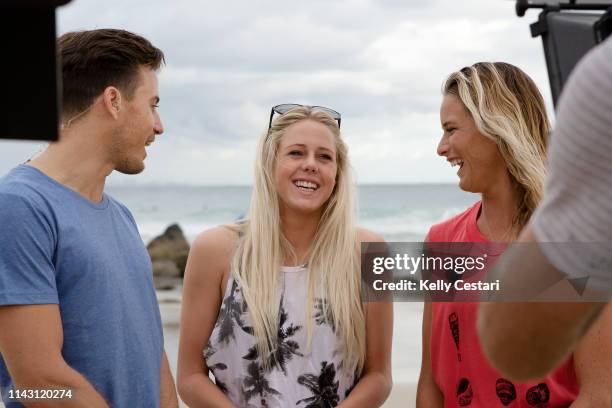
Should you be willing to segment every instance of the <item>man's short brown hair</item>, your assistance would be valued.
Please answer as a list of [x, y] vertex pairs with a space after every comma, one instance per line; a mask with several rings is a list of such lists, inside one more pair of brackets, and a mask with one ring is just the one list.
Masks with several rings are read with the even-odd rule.
[[131, 98], [139, 83], [138, 78], [139, 68], [144, 66], [156, 71], [164, 62], [164, 53], [143, 37], [124, 30], [112, 29], [99, 29], [86, 31], [70, 32], [63, 35], [58, 39], [58, 49], [61, 62], [63, 86], [63, 115], [77, 114], [87, 109], [104, 90], [107, 86], [114, 86], [121, 90], [123, 94], [127, 99]]

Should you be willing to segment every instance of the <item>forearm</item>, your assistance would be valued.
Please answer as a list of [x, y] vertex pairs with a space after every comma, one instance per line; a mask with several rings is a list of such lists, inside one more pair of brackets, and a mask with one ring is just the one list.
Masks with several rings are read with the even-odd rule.
[[422, 374], [419, 379], [417, 390], [416, 403], [416, 408], [442, 408], [444, 405], [444, 398], [442, 393], [438, 386], [433, 379], [430, 374], [426, 375]]
[[5, 327], [11, 330], [0, 330], [0, 351], [13, 382], [15, 390], [65, 390], [71, 394], [71, 398], [57, 399], [41, 399], [36, 401], [24, 402], [24, 406], [37, 408], [58, 407], [66, 408], [77, 407], [108, 408], [108, 404], [89, 381], [66, 362], [62, 354], [63, 334], [59, 306], [55, 304], [43, 304], [39, 305], [21, 305], [0, 307], [0, 327]]
[[212, 382], [210, 378], [202, 373], [196, 373], [190, 375], [185, 378], [179, 380], [179, 393], [182, 401], [192, 408], [236, 408], [225, 394]]
[[579, 395], [574, 402], [573, 401], [569, 408], [593, 408], [608, 407], [612, 407], [612, 401], [608, 398], [592, 398], [586, 397], [582, 395]]
[[[514, 303], [503, 302], [499, 303], [483, 303], [480, 307], [478, 323], [479, 334], [485, 353], [495, 367], [512, 379], [525, 380], [544, 376], [571, 351], [593, 320], [601, 312], [602, 305], [594, 303]], [[546, 341], [542, 339], [554, 339], [554, 341]]]
[[581, 391], [580, 395], [578, 397], [570, 406], [570, 408], [589, 408], [612, 407], [612, 396], [608, 395], [605, 396], [601, 395], [590, 395]]
[[170, 367], [168, 361], [165, 351], [162, 357], [161, 375], [160, 392], [160, 408], [178, 408], [178, 400], [174, 381], [172, 375]]
[[432, 306], [431, 302], [424, 303], [422, 331], [422, 356], [421, 367], [417, 389], [416, 404], [417, 408], [440, 408], [444, 406], [444, 396], [438, 385], [434, 379], [431, 364], [430, 348], [431, 326], [431, 320]]
[[579, 387], [579, 396], [570, 407], [575, 408], [612, 407], [612, 306], [606, 306], [598, 319], [588, 331], [573, 351], [573, 360], [576, 377]]
[[43, 371], [38, 371], [35, 376], [15, 377], [15, 390], [43, 390], [53, 389], [70, 391], [71, 398], [55, 399], [50, 399], [31, 401], [24, 400], [22, 403], [29, 408], [78, 408], [82, 407], [101, 408], [110, 408], [105, 400], [101, 395], [86, 378], [66, 364], [63, 367], [59, 367], [47, 373]]
[[359, 381], [349, 395], [338, 407], [341, 408], [360, 408], [367, 407], [371, 408], [380, 407], [389, 396], [392, 386], [392, 381], [390, 376], [379, 372], [371, 372], [365, 374]]

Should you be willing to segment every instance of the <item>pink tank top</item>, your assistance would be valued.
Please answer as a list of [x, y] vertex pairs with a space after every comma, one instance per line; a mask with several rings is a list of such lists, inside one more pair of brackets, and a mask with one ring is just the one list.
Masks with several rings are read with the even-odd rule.
[[[466, 302], [432, 302], [432, 314], [430, 344], [431, 365], [434, 378], [444, 395], [445, 407], [460, 407], [481, 408], [504, 407], [547, 408], [568, 407], [577, 397], [579, 389], [571, 356], [551, 374], [544, 379], [523, 383], [510, 381], [489, 364], [482, 351], [477, 333], [476, 324], [478, 304]], [[431, 228], [427, 238], [428, 242], [488, 242], [478, 229], [476, 223], [481, 206], [480, 201], [466, 211]]]

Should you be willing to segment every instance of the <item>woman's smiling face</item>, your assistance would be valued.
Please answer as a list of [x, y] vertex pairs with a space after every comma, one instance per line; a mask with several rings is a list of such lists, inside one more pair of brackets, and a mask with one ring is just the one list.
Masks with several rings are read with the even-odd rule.
[[334, 135], [328, 127], [316, 121], [307, 119], [293, 124], [287, 128], [279, 143], [274, 176], [277, 191], [280, 202], [281, 214], [289, 210], [298, 212], [309, 213], [320, 211], [331, 195], [335, 186], [337, 170], [337, 155]]
[[437, 148], [438, 155], [445, 157], [451, 166], [458, 166], [459, 185], [462, 190], [477, 193], [483, 193], [508, 174], [505, 162], [495, 142], [481, 133], [477, 128], [474, 120], [459, 98], [453, 94], [446, 94], [440, 107], [440, 118], [443, 130], [443, 134]]

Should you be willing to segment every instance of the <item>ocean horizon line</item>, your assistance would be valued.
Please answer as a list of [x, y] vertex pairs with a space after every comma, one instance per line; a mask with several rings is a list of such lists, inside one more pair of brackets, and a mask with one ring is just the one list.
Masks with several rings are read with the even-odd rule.
[[[201, 184], [179, 183], [107, 183], [106, 186], [111, 189], [120, 188], [169, 188], [167, 187], [176, 188], [251, 188], [253, 184]], [[355, 186], [359, 188], [364, 187], [391, 187], [414, 186], [456, 186], [457, 182], [368, 182], [366, 183], [359, 183]]]

